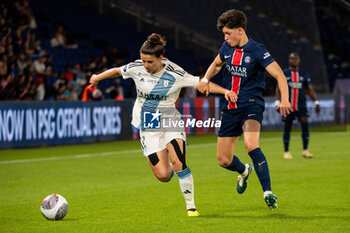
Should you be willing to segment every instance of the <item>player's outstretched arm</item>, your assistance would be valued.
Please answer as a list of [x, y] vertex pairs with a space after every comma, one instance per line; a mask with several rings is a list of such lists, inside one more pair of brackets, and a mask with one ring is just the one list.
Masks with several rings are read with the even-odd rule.
[[109, 78], [114, 78], [122, 75], [121, 72], [121, 68], [119, 67], [115, 68], [112, 68], [105, 71], [97, 75], [95, 74], [92, 75], [89, 82], [90, 83], [90, 87], [97, 86], [100, 81]]
[[279, 89], [281, 94], [281, 101], [277, 107], [276, 106], [276, 110], [279, 110], [280, 114], [285, 117], [291, 112], [293, 111], [290, 104], [289, 99], [289, 92], [285, 75], [284, 75], [282, 70], [278, 64], [277, 62], [273, 62], [266, 67], [266, 71], [273, 77], [277, 80]]
[[219, 55], [218, 54], [207, 70], [205, 75], [197, 85], [196, 88], [199, 92], [204, 93], [208, 96], [209, 92], [209, 86], [208, 84], [210, 79], [217, 74], [220, 70], [222, 66], [225, 62], [221, 60]]
[[275, 97], [275, 99], [280, 101], [281, 97], [281, 93], [278, 87], [279, 86], [276, 86]]
[[224, 88], [212, 82], [209, 82], [208, 84], [209, 88], [209, 92], [211, 93], [222, 94], [225, 96], [226, 100], [232, 102], [236, 102], [238, 98], [236, 93], [235, 92]]

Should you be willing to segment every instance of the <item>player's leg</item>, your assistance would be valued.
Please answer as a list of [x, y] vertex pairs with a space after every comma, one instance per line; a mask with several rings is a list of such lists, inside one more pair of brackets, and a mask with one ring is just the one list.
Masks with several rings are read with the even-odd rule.
[[249, 164], [243, 164], [235, 154], [234, 156], [235, 147], [238, 141], [239, 137], [243, 133], [240, 123], [240, 119], [242, 115], [242, 111], [236, 109], [229, 111], [224, 111], [222, 115], [222, 121], [221, 126], [218, 133], [217, 150], [217, 158], [220, 166], [231, 171], [236, 171], [241, 174], [238, 178], [237, 187], [237, 193], [243, 193], [247, 186], [247, 180], [252, 170], [252, 166]]
[[153, 173], [159, 180], [163, 182], [167, 182], [170, 181], [174, 174], [174, 171], [170, 165], [169, 162], [167, 149], [164, 149], [158, 152], [154, 153], [153, 153], [147, 156], [149, 164], [151, 168]]
[[251, 119], [247, 119], [242, 126], [244, 135], [244, 142], [249, 155], [253, 162], [255, 170], [261, 184], [262, 188], [264, 192], [264, 197], [266, 202], [271, 209], [277, 208], [277, 197], [272, 194], [271, 187], [271, 182], [269, 172], [268, 164], [265, 156], [261, 150], [259, 146], [259, 141], [261, 124], [257, 120]]
[[308, 151], [309, 137], [309, 130], [308, 117], [306, 116], [301, 116], [303, 117], [299, 117], [298, 119], [300, 123], [302, 131], [302, 137], [303, 147], [302, 156], [305, 158], [311, 158], [314, 156]]
[[192, 172], [186, 163], [186, 142], [181, 138], [177, 138], [171, 140], [167, 145], [167, 150], [168, 150], [172, 166], [178, 176], [180, 188], [185, 200], [186, 204], [187, 212], [188, 216], [200, 216], [196, 209], [194, 201], [194, 189]]
[[232, 171], [236, 171], [240, 174], [242, 174], [238, 177], [237, 188], [237, 192], [241, 194], [242, 193], [244, 192], [247, 186], [247, 180], [252, 170], [252, 166], [249, 164], [243, 164], [235, 154], [234, 156], [234, 150], [239, 138], [238, 136], [234, 136], [232, 137], [218, 137], [217, 146], [217, 158], [220, 166], [228, 170]]
[[288, 117], [284, 119], [284, 130], [283, 134], [284, 152], [284, 158], [287, 159], [292, 159], [293, 157], [290, 152], [289, 150], [290, 136], [290, 135], [292, 128], [293, 119]]
[[174, 172], [169, 163], [168, 152], [165, 145], [162, 144], [160, 140], [161, 138], [161, 132], [149, 132], [140, 130], [140, 141], [143, 152], [146, 157], [154, 175], [162, 182], [167, 182], [171, 179], [174, 174]]

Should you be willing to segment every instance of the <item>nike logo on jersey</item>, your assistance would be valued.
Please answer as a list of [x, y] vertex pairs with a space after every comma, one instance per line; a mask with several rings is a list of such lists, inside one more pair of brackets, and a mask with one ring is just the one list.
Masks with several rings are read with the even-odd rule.
[[257, 114], [248, 114], [248, 117], [255, 116]]
[[225, 60], [226, 59], [232, 56], [230, 55], [228, 56], [224, 55]]

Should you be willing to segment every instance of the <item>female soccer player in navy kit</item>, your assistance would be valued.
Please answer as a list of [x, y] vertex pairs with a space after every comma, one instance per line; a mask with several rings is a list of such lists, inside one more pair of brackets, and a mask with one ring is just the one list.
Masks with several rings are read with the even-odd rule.
[[[314, 101], [316, 114], [318, 115], [320, 111], [320, 107], [315, 93], [311, 85], [310, 80], [309, 74], [305, 71], [299, 68], [300, 64], [300, 57], [298, 53], [294, 52], [289, 55], [289, 68], [284, 70], [283, 71], [287, 79], [288, 86], [289, 90], [290, 101], [293, 109], [293, 113], [289, 114], [287, 117], [283, 117], [284, 125], [283, 141], [284, 143], [284, 159], [292, 159], [293, 157], [289, 150], [290, 133], [292, 129], [292, 125], [295, 118], [297, 118], [301, 126], [303, 146], [302, 156], [305, 158], [312, 158], [313, 156], [308, 150], [309, 137], [309, 133], [308, 114], [306, 103], [306, 94]], [[277, 87], [276, 96], [276, 104], [279, 104], [280, 92]]]
[[264, 100], [262, 96], [263, 89], [265, 88], [265, 70], [278, 81], [278, 85], [281, 91], [281, 102], [276, 109], [280, 111], [281, 115], [286, 116], [292, 110], [289, 102], [287, 82], [282, 70], [262, 44], [256, 42], [251, 38], [247, 36], [245, 31], [247, 24], [247, 20], [245, 14], [241, 11], [232, 9], [223, 13], [218, 19], [217, 28], [224, 33], [225, 40], [217, 56], [209, 67], [204, 77], [198, 86], [199, 91], [208, 94], [209, 88], [207, 84], [209, 80], [219, 72], [223, 68], [225, 69], [223, 73], [223, 87], [236, 93], [236, 97], [234, 102], [226, 101], [222, 100], [222, 121], [220, 129], [218, 133], [217, 152], [217, 156], [220, 166], [232, 171], [236, 171], [241, 174], [238, 176], [237, 189], [237, 193], [243, 193], [247, 186], [247, 180], [252, 170], [251, 164], [243, 164], [234, 153], [235, 147], [241, 134], [243, 133], [245, 146], [253, 162], [255, 170], [263, 189], [265, 202], [272, 209], [277, 208], [277, 197], [271, 192], [271, 184], [268, 166], [266, 159], [259, 145], [259, 141], [260, 131], [264, 108]]

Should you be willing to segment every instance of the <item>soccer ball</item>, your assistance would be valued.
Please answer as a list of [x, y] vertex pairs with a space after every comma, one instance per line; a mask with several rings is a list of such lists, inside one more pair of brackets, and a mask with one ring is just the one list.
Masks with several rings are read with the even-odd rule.
[[49, 195], [42, 201], [41, 206], [41, 211], [44, 217], [49, 220], [60, 220], [64, 218], [67, 214], [68, 210], [68, 203], [64, 197], [58, 194], [53, 194]]

